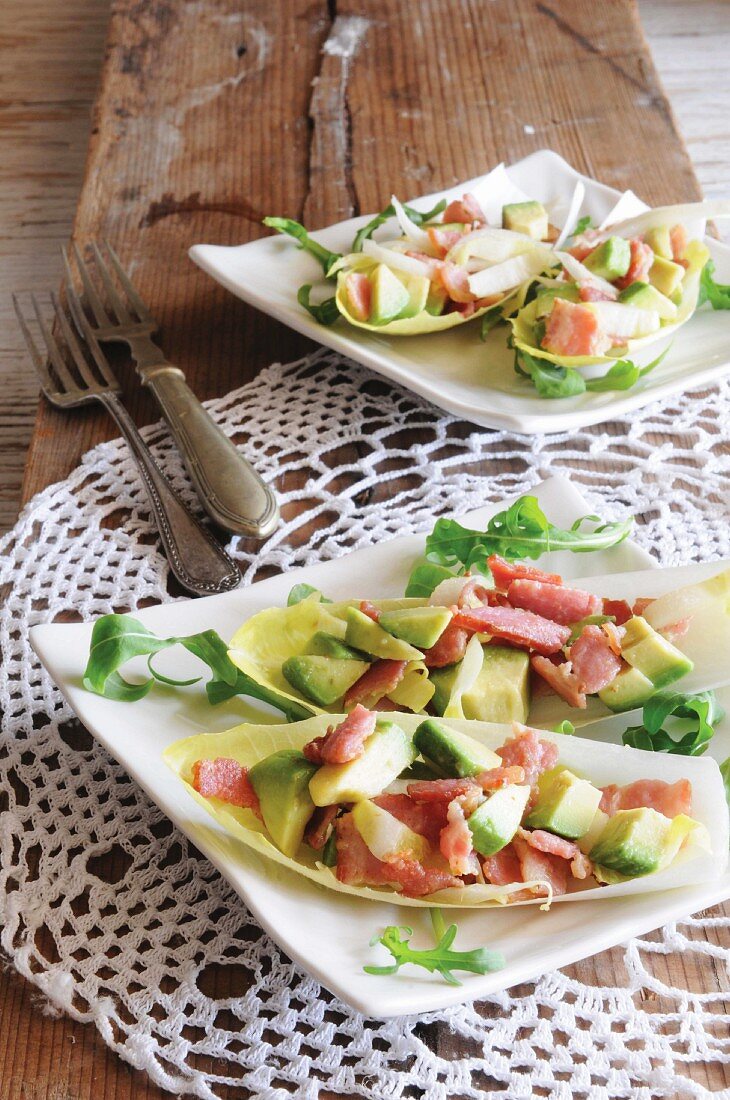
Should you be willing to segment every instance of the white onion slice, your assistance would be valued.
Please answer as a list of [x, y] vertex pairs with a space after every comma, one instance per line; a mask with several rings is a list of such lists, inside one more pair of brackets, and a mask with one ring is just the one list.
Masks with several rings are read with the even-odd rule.
[[545, 249], [536, 249], [531, 252], [526, 252], [504, 262], [487, 268], [469, 277], [468, 282], [470, 291], [477, 298], [483, 298], [512, 289], [541, 273], [546, 265]]
[[402, 233], [420, 249], [429, 248], [431, 243], [427, 232], [422, 229], [413, 222], [396, 196], [392, 195], [391, 202], [395, 211], [395, 215]]
[[622, 220], [636, 216], [636, 207], [645, 205], [638, 198], [633, 191], [627, 190], [620, 197], [598, 227], [599, 231], [603, 230]]
[[371, 239], [366, 239], [363, 243], [363, 253], [371, 257], [378, 262], [386, 264], [390, 268], [412, 275], [424, 277], [431, 279], [433, 274], [432, 266], [420, 260], [386, 248]]
[[463, 718], [462, 696], [472, 688], [480, 673], [483, 665], [483, 651], [478, 634], [474, 634], [468, 643], [461, 663], [453, 684], [449, 700], [444, 712], [444, 718]]
[[617, 298], [617, 290], [610, 282], [596, 275], [568, 252], [557, 251], [556, 255], [570, 276], [578, 282], [588, 282], [597, 287], [612, 298]]
[[661, 322], [657, 310], [636, 308], [626, 304], [615, 302], [596, 302], [590, 304], [591, 309], [597, 316], [602, 329], [609, 335], [623, 339], [631, 339], [651, 334], [659, 329]]
[[446, 259], [462, 265], [467, 259], [473, 256], [492, 262], [501, 262], [524, 251], [536, 249], [536, 242], [527, 235], [494, 227], [483, 227], [463, 236], [447, 253]]
[[466, 576], [460, 576], [456, 577], [449, 577], [440, 582], [433, 591], [428, 601], [429, 605], [440, 607], [450, 607], [458, 603], [462, 591], [465, 585], [469, 582], [470, 578]]
[[571, 234], [578, 220], [579, 212], [585, 196], [585, 187], [582, 181], [578, 180], [575, 187], [568, 211], [564, 221], [562, 230], [553, 246], [555, 250], [560, 249], [565, 241]]

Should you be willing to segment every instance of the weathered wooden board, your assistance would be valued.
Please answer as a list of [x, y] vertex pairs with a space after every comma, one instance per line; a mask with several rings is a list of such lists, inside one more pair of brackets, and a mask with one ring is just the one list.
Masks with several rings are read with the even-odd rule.
[[[371, 0], [367, 5], [319, 0], [198, 0], [116, 0], [75, 234], [81, 244], [103, 235], [112, 239], [158, 317], [165, 349], [186, 371], [201, 398], [223, 393], [275, 358], [290, 358], [306, 348], [304, 341], [228, 296], [186, 261], [186, 247], [198, 240], [235, 244], [260, 234], [260, 218], [270, 211], [305, 217], [312, 227], [380, 206], [391, 190], [413, 195], [477, 174], [500, 159], [513, 159], [548, 144], [585, 171], [619, 187], [630, 186], [651, 202], [695, 197], [699, 190], [629, 0], [586, 5], [576, 0], [408, 0]], [[9, 1083], [9, 1098], [150, 1098], [165, 1095], [113, 1058], [91, 1030], [31, 1013], [29, 995], [13, 980], [0, 987], [0, 1015], [14, 1024], [0, 1031], [0, 1080]], [[25, 496], [69, 472], [89, 445], [114, 434], [110, 424], [91, 412], [68, 419], [41, 405], [25, 480]], [[621, 952], [615, 951], [577, 965], [573, 974], [601, 986], [621, 979]], [[718, 973], [698, 975], [684, 959], [659, 960], [672, 984], [722, 987]], [[142, 423], [158, 416], [127, 370], [127, 401]], [[722, 1065], [699, 1065], [691, 1069], [697, 1080], [717, 1090], [727, 1082]], [[442, 1051], [459, 1058], [459, 1045], [447, 1030], [436, 1028], [428, 1037]], [[230, 991], [224, 967], [217, 988]]]

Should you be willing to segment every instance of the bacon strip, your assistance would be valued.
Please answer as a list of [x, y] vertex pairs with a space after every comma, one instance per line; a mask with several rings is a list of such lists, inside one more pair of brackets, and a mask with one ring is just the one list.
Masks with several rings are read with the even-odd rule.
[[447, 814], [448, 802], [444, 800], [418, 803], [407, 794], [382, 794], [373, 799], [374, 803], [391, 814], [415, 832], [426, 838], [434, 847], [438, 849], [440, 833], [447, 823]]
[[515, 735], [496, 751], [506, 766], [517, 766], [523, 769], [525, 782], [533, 787], [541, 773], [551, 768], [557, 763], [559, 752], [558, 747], [552, 742], [540, 739], [536, 730], [514, 722], [513, 727]]
[[602, 612], [604, 615], [611, 616], [615, 619], [615, 626], [621, 626], [632, 617], [632, 610], [629, 604], [624, 600], [618, 600], [604, 599]]
[[692, 783], [686, 779], [681, 779], [672, 784], [659, 780], [639, 780], [622, 787], [615, 785], [604, 786], [600, 807], [605, 813], [612, 815], [619, 810], [645, 807], [652, 808], [670, 818], [682, 814], [691, 815], [692, 807]]
[[471, 859], [473, 850], [472, 837], [463, 809], [459, 801], [455, 799], [448, 805], [447, 814], [447, 826], [441, 831], [439, 843], [441, 853], [448, 862], [451, 871], [457, 875], [466, 875], [471, 873], [473, 869]]
[[219, 757], [214, 759], [202, 759], [192, 764], [192, 787], [204, 797], [215, 797], [229, 804], [252, 810], [260, 818], [262, 817], [259, 799], [250, 781], [247, 768], [232, 758]]
[[304, 746], [303, 753], [309, 761], [319, 764], [343, 764], [362, 756], [366, 739], [374, 732], [377, 719], [375, 714], [358, 704], [338, 726], [329, 727], [325, 735], [315, 738]]
[[509, 562], [495, 554], [488, 557], [488, 565], [494, 581], [495, 587], [502, 592], [506, 592], [513, 581], [519, 579], [529, 579], [555, 585], [562, 585], [562, 577], [557, 574], [547, 573], [534, 566], [523, 563]]
[[304, 836], [304, 841], [316, 851], [320, 851], [327, 841], [330, 830], [340, 810], [338, 804], [316, 808], [307, 826]]
[[597, 693], [613, 681], [620, 671], [623, 664], [621, 657], [616, 655], [606, 634], [598, 625], [588, 625], [583, 629], [579, 638], [571, 647], [569, 653], [572, 671], [582, 692], [589, 694]]
[[486, 217], [478, 201], [472, 193], [465, 193], [461, 199], [451, 201], [444, 211], [443, 218], [443, 224], [456, 222], [463, 223], [472, 223], [476, 226], [484, 226], [488, 223]]
[[484, 792], [491, 791], [513, 784], [525, 784], [525, 772], [521, 766], [509, 766], [507, 767], [498, 767], [484, 771], [476, 777], [476, 781]]
[[360, 602], [359, 609], [361, 612], [377, 623], [380, 621], [381, 610], [368, 600], [364, 600]]
[[600, 613], [602, 606], [601, 598], [579, 589], [574, 589], [534, 580], [518, 578], [510, 584], [508, 591], [508, 599], [513, 606], [523, 608], [554, 622], [566, 625], [575, 623], [588, 616]]
[[[530, 845], [520, 837], [515, 837], [512, 843], [520, 865], [522, 881], [541, 880], [549, 882], [552, 886], [553, 896], [559, 896], [567, 893], [569, 881], [569, 866], [566, 860], [556, 855], [540, 851]], [[536, 896], [545, 896], [548, 892], [542, 887], [535, 887], [532, 892]]]
[[344, 698], [344, 705], [346, 710], [358, 703], [374, 705], [398, 685], [403, 678], [408, 662], [404, 660], [378, 660], [362, 675], [348, 691]]
[[388, 885], [401, 891], [405, 896], [416, 897], [423, 896], [445, 888], [463, 885], [459, 878], [438, 869], [424, 867], [419, 861], [412, 859], [401, 859], [385, 862], [374, 857], [360, 836], [351, 813], [346, 813], [337, 819], [335, 825], [337, 840], [337, 861], [336, 874], [339, 881], [351, 885]]
[[569, 628], [527, 610], [510, 607], [482, 607], [471, 609], [463, 609], [455, 614], [451, 623], [472, 633], [485, 633], [509, 642], [516, 646], [528, 648], [542, 654], [547, 655], [559, 651], [566, 643], [571, 634]]
[[[480, 793], [482, 789], [480, 781], [467, 777], [417, 781], [409, 784], [407, 788], [408, 795], [417, 803], [430, 803], [435, 802], [448, 804], [454, 799], [460, 796], [467, 795], [476, 791]], [[506, 769], [497, 769], [501, 771]]]
[[466, 630], [455, 625], [452, 619], [433, 646], [424, 652], [424, 662], [427, 668], [440, 668], [456, 663], [462, 659], [464, 655], [469, 636]]
[[571, 873], [575, 879], [583, 880], [593, 873], [593, 865], [580, 849], [577, 844], [543, 830], [527, 830], [520, 828], [517, 835], [535, 850], [569, 861]]
[[562, 698], [572, 707], [584, 709], [587, 705], [586, 695], [578, 678], [574, 675], [570, 660], [555, 665], [550, 659], [543, 656], [536, 655], [531, 657], [531, 665], [535, 672]]
[[522, 881], [522, 869], [515, 850], [512, 844], [508, 844], [498, 852], [482, 861], [483, 872], [486, 880], [490, 883], [496, 885], [507, 885]]

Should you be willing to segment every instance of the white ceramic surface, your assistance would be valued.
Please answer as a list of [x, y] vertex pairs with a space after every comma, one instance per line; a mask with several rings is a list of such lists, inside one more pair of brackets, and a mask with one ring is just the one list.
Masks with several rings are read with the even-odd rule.
[[[481, 425], [529, 435], [573, 430], [630, 412], [658, 398], [705, 384], [727, 372], [730, 366], [727, 314], [704, 309], [677, 333], [665, 361], [628, 392], [586, 393], [572, 398], [553, 400], [540, 398], [531, 385], [514, 374], [512, 353], [506, 348], [506, 330], [500, 325], [483, 344], [479, 339], [479, 321], [442, 333], [415, 338], [372, 334], [339, 321], [331, 328], [317, 324], [296, 300], [296, 291], [304, 283], [313, 283], [315, 301], [321, 273], [318, 263], [278, 233], [235, 248], [201, 243], [190, 248], [191, 258], [232, 293], [314, 340], [341, 353], [412, 390], [451, 413]], [[579, 178], [587, 188], [582, 210], [599, 223], [613, 206], [620, 193], [580, 174], [553, 151], [543, 149], [508, 167], [509, 179], [530, 196], [550, 204], [568, 201]], [[336, 224], [312, 235], [333, 251], [348, 251], [355, 232], [371, 218], [371, 214]], [[415, 206], [426, 210], [440, 197], [454, 198], [479, 186], [483, 176], [444, 191], [413, 200]], [[730, 248], [707, 238], [720, 281], [730, 281]], [[643, 352], [642, 363], [656, 356], [665, 344], [660, 343]], [[646, 209], [637, 199], [636, 210]]]
[[[91, 623], [35, 626], [30, 637], [35, 650], [82, 722], [224, 875], [263, 926], [287, 954], [350, 1005], [370, 1016], [385, 1017], [428, 1011], [487, 995], [580, 959], [730, 896], [730, 873], [709, 884], [622, 898], [556, 905], [546, 914], [535, 907], [496, 911], [460, 910], [457, 947], [491, 946], [502, 950], [507, 962], [504, 970], [484, 976], [464, 975], [464, 984], [457, 989], [426, 973], [409, 968], [392, 977], [371, 977], [362, 971], [365, 963], [386, 962], [384, 949], [368, 947], [372, 934], [387, 924], [407, 922], [415, 928], [415, 943], [431, 943], [427, 912], [343, 896], [322, 889], [250, 851], [223, 832], [186, 791], [161, 758], [162, 751], [177, 738], [208, 730], [222, 730], [263, 712], [239, 699], [216, 709], [209, 707], [201, 686], [182, 689], [156, 688], [135, 704], [118, 704], [84, 691], [81, 682], [91, 636]], [[250, 614], [284, 602], [293, 583], [308, 582], [334, 597], [401, 595], [413, 560], [423, 549], [422, 535], [393, 540], [331, 561], [278, 576], [225, 595], [162, 605], [141, 610], [137, 616], [153, 631], [165, 635], [190, 633], [212, 627], [227, 639]], [[540, 563], [607, 595], [622, 596], [623, 572], [648, 569], [653, 559], [628, 541], [610, 550], [588, 555], [550, 554]], [[591, 509], [568, 481], [556, 479], [543, 483], [535, 493], [553, 522], [567, 525]], [[655, 595], [696, 578], [697, 565], [685, 569], [643, 572], [638, 582], [644, 595]], [[177, 676], [195, 675], [200, 667], [190, 655], [177, 649], [159, 655], [158, 670]], [[720, 761], [730, 754], [730, 725], [727, 721], [714, 740], [711, 754]], [[602, 738], [618, 741], [626, 722], [612, 719], [599, 727]], [[482, 525], [500, 506], [490, 506], [463, 518], [473, 526]], [[710, 564], [699, 571], [711, 576], [719, 566]], [[368, 578], [367, 591], [359, 591], [361, 577]], [[636, 591], [637, 579], [629, 580], [629, 591]], [[725, 691], [725, 705], [730, 711], [730, 692]]]

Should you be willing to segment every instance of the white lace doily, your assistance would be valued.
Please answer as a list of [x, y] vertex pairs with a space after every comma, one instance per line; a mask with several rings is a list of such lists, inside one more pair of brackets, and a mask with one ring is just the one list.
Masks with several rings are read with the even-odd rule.
[[[211, 1099], [225, 1083], [266, 1100], [315, 1099], [322, 1088], [380, 1100], [542, 1096], [564, 1098], [708, 1096], [707, 1089], [686, 1077], [687, 1063], [730, 1063], [730, 1016], [710, 967], [723, 965], [723, 957], [730, 921], [700, 914], [626, 947], [624, 985], [594, 989], [558, 972], [477, 1005], [382, 1023], [355, 1015], [279, 953], [247, 913], [241, 901], [74, 718], [28, 647], [28, 626], [60, 616], [84, 619], [170, 597], [143, 493], [124, 445], [117, 441], [96, 447], [67, 481], [46, 489], [27, 506], [14, 531], [0, 543], [0, 918], [4, 953], [59, 1009], [95, 1023], [108, 1046], [169, 1091]], [[279, 487], [284, 523], [264, 547], [240, 542], [233, 548], [248, 580], [431, 525], [435, 514], [466, 510], [529, 489], [546, 476], [562, 471], [580, 483], [600, 515], [641, 517], [636, 538], [667, 564], [730, 555], [728, 523], [730, 385], [652, 405], [632, 419], [568, 435], [526, 439], [461, 423], [329, 352], [286, 366], [273, 365], [247, 386], [210, 405], [213, 415]], [[679, 951], [694, 974], [693, 992], [667, 987], [653, 963]], [[430, 1049], [425, 1041], [440, 1018], [461, 1037], [462, 1057], [453, 1060]], [[189, 488], [164, 430], [147, 432], [162, 463], [190, 500]], [[230, 966], [230, 996], [211, 996], [211, 974], [222, 965]], [[111, 849], [113, 874], [99, 857]], [[411, 431], [427, 440], [411, 450]]]

